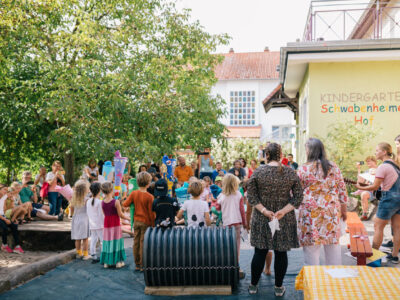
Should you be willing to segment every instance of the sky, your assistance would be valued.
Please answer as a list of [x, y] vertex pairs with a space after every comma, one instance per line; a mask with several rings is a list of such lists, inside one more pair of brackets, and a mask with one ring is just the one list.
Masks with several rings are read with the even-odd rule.
[[177, 9], [188, 8], [192, 10], [192, 20], [199, 20], [204, 27], [206, 31], [215, 34], [226, 33], [232, 38], [227, 46], [218, 46], [217, 53], [227, 53], [231, 47], [236, 52], [259, 52], [263, 51], [265, 47], [269, 47], [270, 51], [279, 51], [281, 46], [285, 46], [287, 42], [295, 42], [299, 37], [301, 40], [304, 31], [310, 0], [199, 0], [178, 0]]

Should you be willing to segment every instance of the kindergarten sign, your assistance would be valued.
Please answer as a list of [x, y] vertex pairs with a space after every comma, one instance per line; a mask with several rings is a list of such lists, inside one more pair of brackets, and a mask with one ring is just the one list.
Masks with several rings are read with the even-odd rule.
[[400, 91], [387, 91], [389, 92], [363, 93], [356, 92], [344, 93], [321, 93], [320, 96], [321, 114], [354, 114], [354, 122], [357, 124], [372, 125], [375, 114], [389, 113], [392, 114], [400, 113]]

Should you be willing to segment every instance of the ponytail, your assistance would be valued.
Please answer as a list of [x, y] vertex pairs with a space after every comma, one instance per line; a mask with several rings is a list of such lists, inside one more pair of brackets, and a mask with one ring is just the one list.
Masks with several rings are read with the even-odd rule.
[[93, 207], [94, 205], [95, 197], [93, 196], [91, 204], [92, 204]]

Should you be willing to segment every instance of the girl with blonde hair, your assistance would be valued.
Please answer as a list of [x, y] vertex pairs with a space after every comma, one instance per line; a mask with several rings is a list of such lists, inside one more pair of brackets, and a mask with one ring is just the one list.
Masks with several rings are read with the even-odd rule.
[[71, 226], [71, 239], [75, 240], [75, 244], [77, 256], [77, 258], [82, 258], [83, 260], [87, 260], [91, 258], [88, 253], [89, 222], [86, 205], [87, 197], [89, 190], [89, 185], [88, 181], [84, 180], [78, 180], [75, 184], [73, 188], [73, 194], [70, 207], [72, 215], [73, 214]]
[[218, 202], [221, 206], [222, 217], [222, 221], [224, 226], [233, 227], [236, 232], [237, 254], [239, 261], [240, 249], [240, 236], [242, 224], [246, 230], [247, 226], [244, 207], [244, 199], [242, 195], [239, 190], [239, 186], [240, 180], [234, 175], [229, 173], [224, 176], [222, 183], [222, 191], [218, 197]]

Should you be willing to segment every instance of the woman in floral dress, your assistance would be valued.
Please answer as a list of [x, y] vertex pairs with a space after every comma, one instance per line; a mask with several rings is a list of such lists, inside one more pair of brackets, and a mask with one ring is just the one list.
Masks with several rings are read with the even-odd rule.
[[341, 265], [341, 249], [339, 244], [340, 232], [340, 217], [345, 221], [347, 217], [347, 212], [346, 205], [348, 198], [345, 184], [340, 170], [334, 163], [327, 160], [324, 146], [320, 140], [311, 137], [306, 143], [307, 163], [300, 167], [298, 171], [298, 175], [304, 189], [304, 197], [299, 209], [298, 230], [299, 243], [303, 248], [305, 263], [307, 265], [319, 265], [319, 261], [321, 246], [324, 246], [325, 260], [326, 265]]

